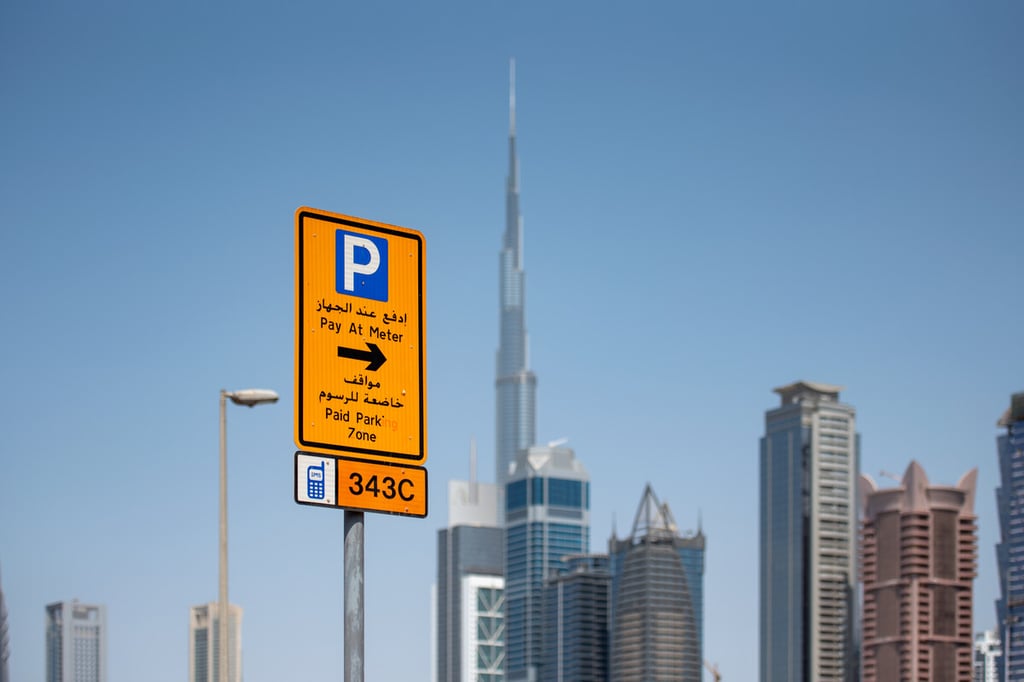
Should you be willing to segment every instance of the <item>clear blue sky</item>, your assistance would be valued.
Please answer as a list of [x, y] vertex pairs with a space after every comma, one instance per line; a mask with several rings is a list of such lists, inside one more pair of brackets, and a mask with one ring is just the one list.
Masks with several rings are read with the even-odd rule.
[[995, 422], [1014, 391], [1024, 390], [1021, 239], [1024, 210], [1024, 7], [1019, 2], [754, 5], [711, 3], [237, 3], [5, 3], [0, 10], [0, 272], [2, 325], [0, 367], [0, 569], [9, 607], [14, 680], [42, 681], [44, 604], [74, 598], [108, 605], [110, 682], [185, 680], [188, 606], [217, 598], [217, 391], [255, 386], [280, 390], [279, 405], [229, 411], [231, 597], [243, 607], [246, 681], [341, 678], [342, 514], [292, 502], [293, 212], [302, 204], [416, 228], [427, 237], [430, 516], [424, 520], [366, 515], [366, 679], [429, 681], [430, 605], [437, 529], [446, 523], [446, 480], [467, 477], [470, 438], [479, 440], [482, 476], [492, 474], [498, 254], [504, 217], [508, 58], [516, 57], [529, 325], [542, 442], [567, 436], [593, 479], [591, 548], [603, 550], [614, 523], [625, 533], [647, 480], [686, 529], [701, 519], [708, 538], [705, 653], [731, 682], [757, 675], [758, 438], [777, 386], [801, 379], [844, 385], [863, 437], [863, 470], [901, 472], [916, 457], [934, 482], [950, 484], [978, 466], [979, 562], [974, 629], [994, 626]]

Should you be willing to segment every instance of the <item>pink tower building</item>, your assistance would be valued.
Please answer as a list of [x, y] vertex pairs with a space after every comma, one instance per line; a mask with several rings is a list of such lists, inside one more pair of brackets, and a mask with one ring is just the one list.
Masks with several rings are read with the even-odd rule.
[[931, 485], [921, 465], [912, 460], [899, 486], [880, 490], [868, 476], [861, 475], [861, 507], [864, 514], [861, 543], [864, 597], [863, 622], [863, 682], [972, 682], [972, 589], [976, 571], [977, 545], [974, 506], [977, 469], [970, 470], [954, 487]]

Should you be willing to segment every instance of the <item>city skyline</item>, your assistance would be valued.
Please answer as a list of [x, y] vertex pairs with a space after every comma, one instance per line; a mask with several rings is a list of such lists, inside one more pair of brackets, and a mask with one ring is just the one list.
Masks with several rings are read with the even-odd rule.
[[430, 515], [422, 520], [366, 515], [366, 672], [375, 679], [428, 680], [431, 568], [448, 479], [465, 479], [467, 445], [475, 436], [486, 464], [495, 441], [495, 246], [505, 215], [509, 57], [516, 57], [518, 134], [529, 294], [530, 366], [538, 378], [537, 443], [567, 439], [591, 475], [591, 551], [600, 551], [608, 528], [625, 525], [645, 484], [651, 481], [685, 525], [699, 518], [710, 541], [705, 578], [705, 654], [729, 680], [756, 678], [757, 622], [733, 616], [758, 600], [757, 448], [772, 387], [802, 378], [845, 385], [843, 400], [856, 406], [864, 472], [899, 471], [914, 458], [939, 482], [978, 465], [979, 567], [974, 600], [976, 630], [994, 627], [998, 416], [1023, 383], [1014, 363], [1024, 322], [1011, 312], [1019, 281], [1019, 218], [1024, 214], [1021, 112], [1024, 8], [1011, 3], [791, 8], [529, 6], [403, 7], [395, 12], [369, 6], [136, 7], [117, 3], [93, 7], [17, 5], [4, 8], [5, 121], [0, 202], [4, 335], [0, 489], [0, 555], [7, 606], [12, 680], [43, 680], [43, 605], [74, 594], [109, 607], [109, 682], [124, 682], [145, 666], [155, 682], [186, 678], [187, 607], [216, 598], [217, 391], [246, 385], [276, 389], [282, 403], [232, 422], [229, 446], [232, 599], [246, 608], [246, 680], [330, 677], [341, 665], [341, 514], [293, 503], [293, 211], [303, 204], [419, 229], [426, 238]]

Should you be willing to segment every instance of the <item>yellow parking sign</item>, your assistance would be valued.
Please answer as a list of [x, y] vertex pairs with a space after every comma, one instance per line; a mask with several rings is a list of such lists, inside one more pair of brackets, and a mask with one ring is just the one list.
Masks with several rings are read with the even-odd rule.
[[301, 450], [334, 453], [344, 452], [361, 459], [420, 465], [426, 461], [425, 262], [424, 236], [415, 230], [304, 207], [296, 210], [296, 307], [295, 442]]

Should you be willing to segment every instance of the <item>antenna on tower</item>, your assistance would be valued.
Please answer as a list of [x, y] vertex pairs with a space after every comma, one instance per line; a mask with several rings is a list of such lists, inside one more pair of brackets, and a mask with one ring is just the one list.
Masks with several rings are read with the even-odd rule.
[[477, 446], [475, 436], [472, 436], [470, 446], [470, 459], [469, 482], [470, 503], [474, 505], [478, 503], [477, 461]]
[[515, 115], [516, 103], [515, 80], [515, 59], [510, 57], [510, 89], [509, 96], [510, 118], [510, 135], [514, 135], [516, 127]]

